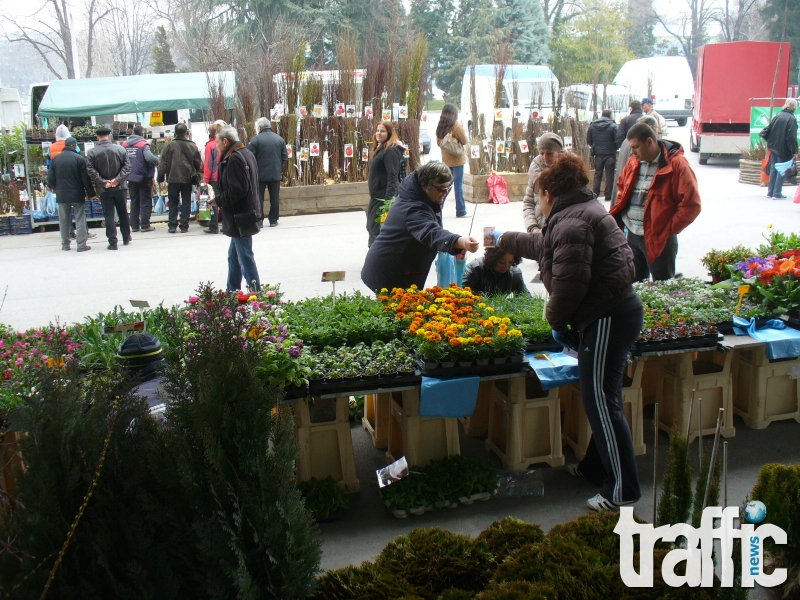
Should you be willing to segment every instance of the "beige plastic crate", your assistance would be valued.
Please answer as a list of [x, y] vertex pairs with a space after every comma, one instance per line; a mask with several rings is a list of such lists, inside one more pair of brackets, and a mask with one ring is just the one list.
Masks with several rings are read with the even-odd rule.
[[432, 460], [438, 460], [448, 456], [460, 454], [460, 445], [458, 431], [458, 422], [457, 418], [425, 417], [419, 416], [420, 388], [416, 387], [412, 390], [404, 390], [399, 394], [393, 393], [391, 415], [388, 433], [388, 444], [387, 459], [392, 462], [404, 456], [409, 466], [425, 466]]
[[525, 470], [532, 464], [545, 463], [553, 467], [562, 466], [565, 461], [562, 449], [561, 432], [561, 418], [558, 393], [558, 388], [544, 391], [535, 375], [529, 375], [525, 378], [517, 377], [495, 381], [489, 409], [488, 436], [485, 443], [486, 449], [495, 453], [501, 458], [504, 468], [511, 470]]
[[388, 434], [391, 416], [392, 392], [385, 393], [369, 394], [365, 395], [365, 415], [362, 420], [362, 424], [364, 428], [371, 436], [375, 449], [388, 449]]
[[[698, 414], [702, 399], [702, 432], [704, 436], [715, 434], [719, 408], [725, 408], [721, 435], [726, 438], [734, 437], [731, 368], [732, 357], [730, 352], [724, 353], [718, 350], [678, 354], [678, 360], [672, 364], [662, 365], [661, 385], [658, 390], [657, 400], [659, 404], [659, 428], [670, 434], [675, 424], [681, 432], [689, 431], [688, 443], [699, 436]], [[688, 421], [693, 388], [695, 392], [691, 426]]]
[[471, 437], [486, 437], [488, 430], [489, 410], [492, 393], [494, 386], [491, 381], [481, 381], [475, 410], [472, 416], [459, 419], [464, 427], [465, 433]]
[[800, 387], [796, 378], [800, 373], [800, 358], [788, 360], [770, 361], [766, 355], [766, 346], [749, 349], [735, 350], [732, 369], [732, 379], [734, 411], [741, 416], [748, 428], [763, 429], [776, 420], [794, 419], [800, 423]]

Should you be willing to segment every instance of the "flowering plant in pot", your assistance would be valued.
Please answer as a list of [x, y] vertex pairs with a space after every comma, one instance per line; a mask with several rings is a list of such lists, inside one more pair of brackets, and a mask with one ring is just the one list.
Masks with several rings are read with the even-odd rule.
[[712, 280], [712, 283], [717, 283], [726, 279], [730, 276], [727, 266], [734, 265], [748, 257], [753, 255], [753, 251], [749, 248], [739, 245], [729, 250], [721, 250], [713, 249], [706, 254], [700, 261], [707, 269]]

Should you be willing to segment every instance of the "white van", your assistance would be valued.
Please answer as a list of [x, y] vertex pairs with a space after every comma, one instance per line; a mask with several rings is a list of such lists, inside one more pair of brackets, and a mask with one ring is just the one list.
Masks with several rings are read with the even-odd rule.
[[684, 126], [692, 113], [692, 102], [694, 91], [694, 81], [689, 64], [685, 57], [666, 56], [637, 59], [626, 62], [614, 78], [614, 83], [628, 87], [633, 98], [638, 99], [650, 96], [654, 101], [654, 108], [663, 118], [676, 120], [679, 126]]
[[[530, 114], [546, 119], [553, 113], [552, 100], [553, 96], [558, 94], [558, 80], [549, 67], [540, 65], [508, 65], [505, 72], [500, 106], [495, 106], [496, 65], [475, 65], [475, 89], [478, 115], [483, 114], [486, 131], [491, 132], [495, 117], [495, 109], [503, 109], [503, 121], [506, 138], [510, 137], [513, 114], [512, 110], [519, 114], [518, 120], [526, 124]], [[471, 138], [473, 132], [470, 95], [471, 87], [471, 67], [467, 66], [463, 79], [459, 120]], [[517, 105], [512, 107], [515, 84], [517, 88]]]
[[[617, 121], [629, 112], [630, 92], [626, 86], [611, 84], [605, 86], [599, 83], [596, 87], [592, 84], [573, 84], [566, 88], [564, 98], [565, 112], [572, 116], [577, 112], [579, 120], [590, 122], [598, 118], [604, 109], [609, 109], [613, 112], [612, 119]], [[592, 101], [596, 96], [596, 106]]]
[[4, 131], [11, 131], [17, 124], [24, 123], [24, 119], [19, 92], [16, 88], [6, 87], [0, 87], [0, 130]]

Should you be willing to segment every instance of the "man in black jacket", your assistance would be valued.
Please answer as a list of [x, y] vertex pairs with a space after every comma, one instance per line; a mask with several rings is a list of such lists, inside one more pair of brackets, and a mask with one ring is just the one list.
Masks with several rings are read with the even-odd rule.
[[131, 240], [131, 232], [125, 192], [125, 185], [131, 170], [131, 164], [125, 149], [110, 140], [111, 128], [104, 126], [97, 130], [97, 143], [87, 154], [87, 170], [93, 181], [102, 203], [108, 241], [108, 250], [118, 250], [117, 231], [115, 221], [115, 211], [119, 221], [124, 245], [128, 245]]
[[223, 126], [216, 133], [216, 143], [220, 159], [218, 174], [220, 191], [209, 204], [220, 207], [223, 234], [231, 238], [228, 254], [228, 269], [227, 292], [240, 290], [243, 276], [249, 289], [253, 291], [260, 289], [260, 281], [252, 246], [252, 236], [258, 233], [263, 221], [263, 202], [257, 197], [258, 181], [258, 166], [254, 156], [240, 141], [236, 128], [229, 126]]
[[784, 177], [777, 170], [775, 165], [786, 162], [793, 158], [798, 150], [797, 132], [798, 128], [797, 121], [794, 114], [797, 109], [797, 100], [791, 98], [786, 100], [782, 110], [774, 117], [772, 121], [762, 134], [767, 141], [767, 148], [771, 154], [768, 165], [769, 181], [767, 198], [782, 199], [786, 198], [782, 193], [782, 188]]
[[49, 187], [55, 190], [59, 214], [59, 222], [63, 251], [70, 251], [70, 239], [71, 211], [75, 211], [77, 234], [77, 252], [91, 251], [91, 246], [87, 245], [88, 232], [85, 211], [85, 201], [87, 196], [91, 198], [95, 196], [95, 190], [88, 172], [86, 159], [76, 152], [77, 142], [75, 138], [71, 137], [66, 139], [64, 148], [57, 156], [53, 158], [48, 172], [47, 181]]
[[407, 288], [414, 284], [422, 289], [434, 259], [440, 250], [454, 255], [465, 249], [475, 253], [479, 245], [476, 239], [452, 233], [442, 228], [441, 206], [452, 187], [452, 176], [449, 167], [438, 161], [432, 161], [419, 168], [406, 177], [401, 184], [397, 200], [392, 206], [380, 233], [368, 251], [361, 274], [362, 281], [373, 291], [390, 290], [395, 287]]
[[602, 116], [591, 124], [587, 132], [587, 144], [592, 147], [592, 153], [594, 157], [594, 165], [595, 171], [593, 189], [595, 195], [599, 197], [602, 180], [605, 172], [605, 185], [604, 200], [611, 201], [616, 163], [616, 156], [617, 146], [615, 141], [618, 128], [611, 118], [613, 113], [610, 109], [602, 110]]
[[622, 119], [618, 127], [615, 141], [616, 143], [616, 148], [620, 147], [627, 136], [627, 133], [630, 129], [643, 116], [642, 106], [640, 100], [631, 100], [629, 105], [631, 110], [629, 115]]
[[269, 191], [270, 201], [270, 209], [268, 215], [270, 227], [274, 227], [278, 225], [280, 202], [280, 182], [282, 178], [282, 165], [289, 160], [285, 141], [278, 135], [272, 132], [270, 123], [267, 118], [262, 117], [257, 120], [255, 126], [259, 133], [251, 139], [248, 148], [255, 157], [258, 165], [258, 190], [259, 198], [263, 203], [265, 188]]
[[[188, 232], [191, 207], [191, 195], [193, 184], [199, 184], [201, 171], [203, 167], [199, 150], [194, 142], [187, 138], [188, 127], [183, 123], [178, 123], [175, 127], [175, 139], [166, 145], [161, 154], [158, 169], [158, 184], [166, 181], [168, 185], [169, 213], [168, 229], [169, 233], [175, 233], [179, 226], [181, 234]], [[178, 222], [178, 207], [180, 203], [180, 225]]]

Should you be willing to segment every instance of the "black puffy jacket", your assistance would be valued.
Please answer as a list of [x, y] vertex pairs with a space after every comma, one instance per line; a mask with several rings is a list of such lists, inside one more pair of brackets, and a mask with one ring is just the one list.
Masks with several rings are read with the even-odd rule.
[[215, 196], [215, 202], [221, 209], [223, 235], [231, 237], [242, 237], [240, 231], [235, 222], [234, 215], [238, 213], [245, 213], [251, 209], [255, 210], [259, 222], [263, 221], [263, 199], [258, 199], [258, 170], [256, 160], [250, 151], [242, 143], [238, 143], [227, 150], [220, 163], [218, 169], [220, 193]]
[[787, 161], [796, 154], [798, 149], [797, 134], [798, 126], [794, 113], [786, 109], [782, 109], [772, 120], [767, 129], [768, 134], [767, 141], [767, 147], [770, 152]]
[[383, 288], [390, 290], [395, 287], [407, 288], [414, 284], [422, 288], [438, 251], [456, 254], [460, 251], [454, 248], [460, 236], [442, 228], [441, 205], [431, 201], [419, 183], [416, 173], [411, 173], [401, 183], [398, 198], [392, 206], [380, 233], [369, 249], [361, 274], [362, 281], [372, 290], [377, 291]]
[[258, 166], [258, 180], [263, 182], [280, 181], [282, 178], [282, 167], [284, 162], [288, 161], [288, 153], [286, 148], [286, 144], [283, 138], [276, 134], [269, 128], [265, 128], [250, 140], [248, 147], [249, 151], [255, 156]]
[[606, 117], [602, 117], [592, 122], [587, 131], [587, 144], [592, 147], [592, 154], [596, 156], [615, 155], [617, 150], [616, 138], [618, 127], [612, 120]]
[[96, 193], [87, 169], [87, 162], [85, 158], [76, 152], [75, 146], [66, 146], [59, 154], [53, 158], [48, 172], [47, 181], [49, 187], [55, 190], [57, 202], [61, 204], [83, 204], [87, 197], [94, 197]]
[[632, 286], [634, 275], [633, 255], [624, 234], [614, 219], [594, 197], [589, 188], [578, 188], [556, 198], [550, 215], [541, 233], [508, 232], [501, 236], [499, 247], [512, 255], [536, 260], [539, 264], [542, 282], [551, 296], [546, 311], [546, 317], [554, 331], [566, 331], [569, 324], [581, 332], [589, 325], [635, 293]]
[[474, 293], [483, 295], [516, 293], [529, 295], [530, 293], [525, 283], [521, 269], [512, 265], [506, 273], [500, 273], [491, 268], [484, 265], [484, 257], [482, 257], [473, 261], [466, 267], [463, 277], [463, 287], [469, 287]]

